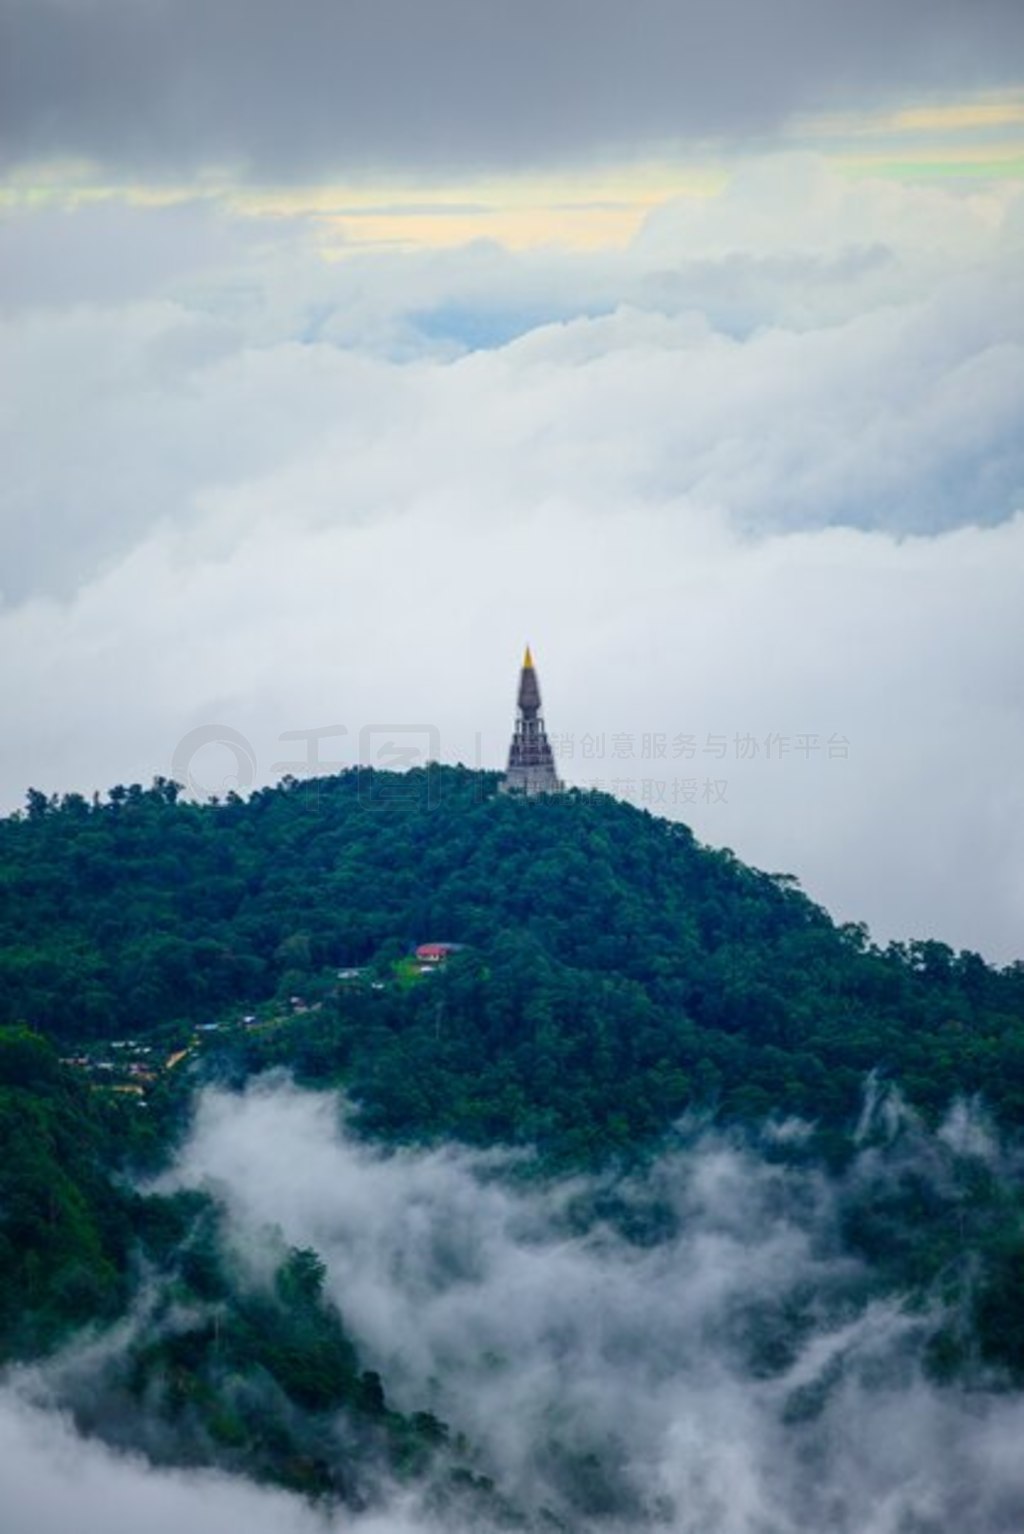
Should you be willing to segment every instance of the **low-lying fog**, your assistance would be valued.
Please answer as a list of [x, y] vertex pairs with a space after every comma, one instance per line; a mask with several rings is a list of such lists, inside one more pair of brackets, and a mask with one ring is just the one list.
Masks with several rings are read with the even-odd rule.
[[[328, 1265], [328, 1286], [367, 1365], [381, 1372], [391, 1404], [406, 1411], [432, 1410], [473, 1446], [476, 1466], [531, 1520], [546, 1513], [573, 1529], [662, 1529], [678, 1534], [1016, 1534], [1024, 1525], [1024, 1396], [933, 1384], [922, 1369], [930, 1312], [872, 1292], [864, 1269], [843, 1250], [838, 1231], [837, 1186], [821, 1172], [784, 1163], [774, 1150], [798, 1125], [767, 1131], [759, 1149], [696, 1129], [640, 1178], [540, 1182], [515, 1158], [457, 1150], [384, 1153], [347, 1134], [338, 1100], [270, 1077], [240, 1095], [207, 1090], [181, 1157], [161, 1187], [211, 1187], [227, 1208], [238, 1261], [255, 1272], [269, 1269], [280, 1240], [317, 1250]], [[424, 1534], [435, 1527], [405, 1492], [373, 1515], [313, 1509], [294, 1497], [219, 1475], [158, 1470], [79, 1436], [59, 1409], [59, 1365], [10, 1373], [0, 1395], [0, 1476], [3, 1534], [172, 1534], [261, 1534], [353, 1529], [360, 1534]], [[998, 1157], [983, 1128], [962, 1109], [931, 1137], [890, 1105], [875, 1103], [867, 1127], [874, 1144], [844, 1177], [868, 1185], [911, 1158], [928, 1177], [941, 1179], [952, 1156]]]

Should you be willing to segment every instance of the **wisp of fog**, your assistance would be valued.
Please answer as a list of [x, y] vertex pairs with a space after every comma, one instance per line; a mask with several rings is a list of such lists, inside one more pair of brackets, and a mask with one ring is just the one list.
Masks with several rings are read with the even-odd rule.
[[[840, 1202], [852, 1186], [869, 1199], [912, 1161], [920, 1175], [941, 1181], [952, 1157], [1000, 1158], [983, 1124], [961, 1105], [938, 1134], [928, 1134], [892, 1097], [868, 1096], [859, 1157], [837, 1178], [793, 1152], [806, 1130], [794, 1123], [769, 1126], [757, 1142], [692, 1125], [646, 1170], [603, 1177], [545, 1177], [526, 1156], [457, 1148], [383, 1150], [358, 1139], [336, 1094], [307, 1092], [274, 1075], [235, 1093], [209, 1089], [201, 1096], [192, 1131], [162, 1189], [205, 1187], [226, 1207], [233, 1257], [255, 1282], [270, 1271], [281, 1241], [315, 1249], [326, 1262], [328, 1287], [367, 1366], [381, 1372], [393, 1406], [442, 1418], [529, 1526], [624, 1533], [651, 1528], [678, 1534], [907, 1534], [1017, 1531], [1024, 1526], [1024, 1401], [1008, 1390], [936, 1383], [924, 1366], [934, 1309], [881, 1289], [841, 1239]], [[431, 1513], [403, 1490], [370, 1514], [326, 1510], [219, 1475], [159, 1470], [81, 1438], [53, 1408], [59, 1367], [10, 1376], [0, 1403], [5, 1531], [172, 1529], [187, 1520], [194, 1534], [245, 1527], [301, 1534], [315, 1528], [419, 1534], [435, 1528]]]

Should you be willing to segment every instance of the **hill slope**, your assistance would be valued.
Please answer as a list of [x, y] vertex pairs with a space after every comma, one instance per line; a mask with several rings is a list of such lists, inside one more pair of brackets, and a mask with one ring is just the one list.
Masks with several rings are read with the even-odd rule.
[[[257, 1284], [237, 1270], [215, 1193], [139, 1194], [121, 1172], [164, 1154], [197, 1085], [281, 1065], [307, 1083], [345, 1086], [365, 1129], [385, 1139], [527, 1144], [541, 1151], [527, 1171], [610, 1167], [603, 1179], [573, 1179], [569, 1226], [615, 1226], [638, 1251], [672, 1236], [672, 1204], [632, 1173], [688, 1109], [757, 1128], [795, 1113], [816, 1125], [813, 1135], [766, 1134], [756, 1155], [802, 1161], [811, 1186], [830, 1162], [828, 1249], [852, 1258], [863, 1278], [857, 1304], [894, 1294], [930, 1320], [924, 1360], [935, 1377], [976, 1383], [1024, 1382], [1024, 1213], [1017, 1153], [971, 1148], [974, 1120], [928, 1135], [954, 1099], [980, 1092], [1014, 1142], [1024, 1119], [1024, 965], [1000, 971], [932, 942], [876, 949], [860, 926], [838, 927], [785, 877], [763, 874], [696, 842], [689, 830], [596, 793], [523, 801], [499, 796], [496, 775], [441, 768], [400, 776], [353, 772], [204, 806], [182, 802], [173, 784], [115, 789], [105, 803], [30, 794], [28, 813], [0, 821], [0, 1361], [50, 1351], [82, 1325], [128, 1316], [99, 1366], [57, 1376], [57, 1395], [87, 1430], [171, 1464], [212, 1464], [358, 1506], [380, 1475], [430, 1481], [439, 1496], [472, 1497], [494, 1512], [494, 1495], [429, 1411], [398, 1414], [323, 1290], [323, 1266], [314, 1252], [280, 1245], [270, 1279]], [[148, 1085], [144, 1097], [94, 1088], [110, 1078], [61, 1065], [51, 1044], [79, 1059], [127, 1036], [153, 1043], [152, 1059], [179, 1059], [181, 1042], [205, 1041]], [[819, 1298], [812, 1287], [789, 1316], [748, 1316], [760, 1371], [781, 1373]], [[896, 1084], [921, 1115], [878, 1111], [858, 1126], [866, 1074]], [[414, 944], [435, 939], [463, 945], [428, 975], [409, 957]]]
[[[352, 771], [308, 785], [290, 782], [215, 806], [182, 802], [173, 784], [114, 789], [104, 804], [30, 794], [28, 814], [0, 822], [0, 1021], [26, 1023], [66, 1043], [224, 1017], [295, 992], [322, 1005], [301, 1030], [244, 1045], [250, 1065], [278, 1057], [314, 1076], [343, 1076], [374, 1126], [390, 1133], [451, 1133], [474, 1140], [531, 1140], [585, 1161], [651, 1140], [687, 1107], [714, 1108], [729, 1118], [796, 1112], [837, 1130], [850, 1127], [867, 1071], [894, 1078], [915, 1104], [937, 1116], [955, 1095], [980, 1092], [1007, 1123], [1024, 1123], [1024, 965], [994, 971], [977, 956], [928, 942], [877, 950], [860, 926], [838, 927], [785, 877], [763, 874], [696, 842], [689, 830], [599, 794], [573, 793], [526, 802], [498, 795], [496, 776], [451, 767], [399, 775]], [[418, 941], [441, 938], [467, 946], [425, 984], [396, 979], [392, 967]], [[337, 967], [373, 965], [379, 988], [334, 985]]]

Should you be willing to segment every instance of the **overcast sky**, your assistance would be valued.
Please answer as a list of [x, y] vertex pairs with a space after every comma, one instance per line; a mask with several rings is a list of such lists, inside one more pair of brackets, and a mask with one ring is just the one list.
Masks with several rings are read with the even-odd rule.
[[1019, 3], [685, 4], [320, 3], [2, 0], [0, 107], [0, 440], [5, 468], [0, 536], [0, 801], [12, 809], [28, 787], [93, 790], [182, 768], [221, 792], [237, 765], [226, 749], [178, 747], [196, 731], [241, 733], [253, 782], [298, 769], [307, 747], [286, 733], [338, 727], [319, 747], [324, 761], [382, 760], [390, 741], [493, 767], [503, 762], [521, 645], [533, 641], [563, 774], [691, 821], [700, 835], [763, 867], [792, 872], [841, 919], [866, 919], [878, 936], [936, 936], [1005, 961], [1024, 954], [1024, 431], [1024, 87]]
[[9, 157], [87, 154], [121, 166], [170, 172], [217, 162], [294, 178], [344, 168], [363, 174], [409, 165], [447, 173], [454, 165], [547, 164], [552, 159], [640, 149], [686, 136], [772, 133], [795, 111], [877, 101], [898, 92], [1017, 84], [1024, 42], [1024, 14], [1016, 0], [865, 0], [856, 5], [808, 0], [521, 0], [305, 0], [287, 5], [267, 0], [6, 0], [0, 130]]

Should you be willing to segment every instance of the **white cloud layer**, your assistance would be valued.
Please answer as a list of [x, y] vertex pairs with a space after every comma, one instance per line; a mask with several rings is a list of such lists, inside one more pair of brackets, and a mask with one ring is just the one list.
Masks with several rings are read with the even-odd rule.
[[[715, 1137], [699, 1139], [616, 1193], [637, 1224], [657, 1205], [669, 1219], [658, 1240], [632, 1245], [594, 1215], [594, 1190], [586, 1181], [518, 1188], [503, 1180], [501, 1159], [455, 1151], [386, 1154], [353, 1144], [338, 1127], [336, 1098], [302, 1093], [270, 1079], [241, 1097], [208, 1092], [171, 1185], [208, 1186], [227, 1204], [239, 1253], [257, 1263], [268, 1225], [326, 1257], [332, 1291], [369, 1364], [383, 1371], [399, 1405], [410, 1411], [426, 1404], [470, 1437], [501, 1486], [524, 1508], [580, 1512], [579, 1467], [591, 1452], [604, 1463], [590, 1490], [617, 1512], [608, 1527], [621, 1534], [656, 1513], [673, 1534], [785, 1534], [825, 1527], [833, 1534], [936, 1534], [954, 1527], [980, 1534], [1011, 1530], [1024, 1515], [1024, 1472], [1014, 1448], [1023, 1424], [1021, 1398], [935, 1388], [920, 1372], [921, 1319], [894, 1302], [856, 1298], [858, 1270], [837, 1242], [835, 1190], [820, 1173], [781, 1167]], [[941, 1180], [950, 1152], [903, 1120], [902, 1149], [870, 1150], [848, 1177], [881, 1188], [912, 1170]], [[784, 1349], [787, 1326], [811, 1292], [815, 1295], [809, 1328], [799, 1331], [789, 1362], [769, 1370], [757, 1362], [761, 1337]], [[956, 1154], [980, 1155], [999, 1169], [983, 1130], [961, 1108], [945, 1133]], [[890, 1132], [901, 1113], [889, 1103]]]
[[[838, 1237], [844, 1198], [883, 1204], [911, 1177], [949, 1197], [951, 1168], [972, 1159], [997, 1178], [1015, 1170], [975, 1112], [961, 1104], [935, 1137], [894, 1099], [868, 1094], [862, 1151], [840, 1181], [764, 1157], [752, 1146], [694, 1130], [642, 1176], [616, 1181], [525, 1182], [501, 1153], [382, 1151], [348, 1137], [334, 1095], [305, 1093], [274, 1076], [252, 1084], [243, 1095], [206, 1091], [188, 1140], [162, 1188], [208, 1188], [226, 1209], [231, 1248], [257, 1282], [280, 1255], [280, 1240], [317, 1249], [327, 1262], [328, 1284], [367, 1366], [384, 1372], [392, 1404], [409, 1412], [429, 1408], [466, 1435], [475, 1463], [524, 1511], [554, 1510], [574, 1529], [599, 1526], [614, 1534], [656, 1527], [675, 1534], [803, 1534], [808, 1528], [846, 1534], [1014, 1534], [1024, 1518], [1023, 1403], [1019, 1393], [933, 1385], [922, 1371], [922, 1346], [932, 1317], [872, 1293]], [[54, 1408], [68, 1367], [82, 1390], [89, 1350], [8, 1376], [0, 1391], [0, 1477], [4, 1534], [134, 1534], [134, 1530], [226, 1534], [242, 1526], [256, 1534], [442, 1534], [410, 1491], [367, 1514], [315, 1512], [297, 1500], [216, 1474], [165, 1470], [80, 1438]], [[447, 1513], [443, 1534], [471, 1534], [470, 1527]], [[793, 1122], [773, 1128], [776, 1141], [800, 1134]]]
[[[28, 786], [89, 789], [169, 771], [177, 742], [197, 725], [230, 725], [252, 741], [260, 780], [296, 754], [282, 732], [338, 724], [350, 733], [322, 746], [324, 760], [356, 760], [363, 727], [435, 724], [443, 757], [501, 765], [520, 644], [533, 640], [566, 778], [632, 795], [762, 866], [793, 871], [842, 918], [866, 918], [880, 935], [932, 935], [1006, 959], [1018, 956], [1024, 911], [1024, 804], [1021, 694], [1024, 444], [1024, 309], [1019, 272], [1024, 226], [1019, 193], [854, 181], [802, 156], [744, 165], [721, 198], [681, 201], [657, 213], [629, 251], [585, 256], [481, 248], [321, 263], [305, 228], [246, 226], [197, 207], [174, 214], [97, 207], [74, 215], [12, 215], [6, 233], [18, 280], [2, 326], [9, 384], [2, 422], [7, 507], [0, 529], [0, 683], [7, 739], [0, 793], [13, 806]], [[124, 303], [104, 289], [105, 218], [126, 250]], [[80, 217], [88, 235], [75, 276], [54, 254]], [[196, 775], [216, 787], [227, 766], [210, 758]], [[644, 754], [648, 734], [667, 736], [666, 757]], [[586, 756], [584, 736], [604, 736], [604, 757]], [[467, 337], [490, 336], [505, 343], [467, 350]]]
[[80, 1439], [70, 1424], [56, 1415], [25, 1403], [12, 1388], [0, 1391], [0, 1486], [5, 1534], [141, 1534], [178, 1534], [185, 1527], [193, 1534], [230, 1534], [242, 1526], [251, 1534], [313, 1534], [324, 1529], [323, 1520], [287, 1495], [270, 1493], [214, 1474], [155, 1472], [141, 1460], [119, 1454]]

